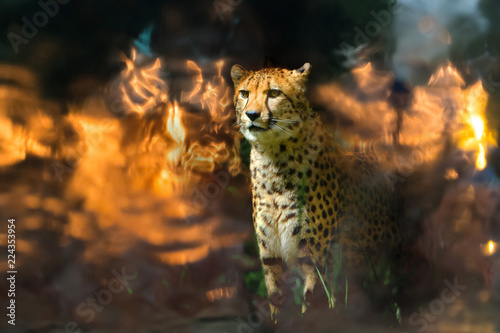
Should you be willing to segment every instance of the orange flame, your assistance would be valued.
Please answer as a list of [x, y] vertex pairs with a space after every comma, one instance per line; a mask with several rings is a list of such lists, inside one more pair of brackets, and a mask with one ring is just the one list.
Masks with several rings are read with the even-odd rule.
[[496, 243], [491, 240], [489, 242], [483, 245], [482, 246], [483, 253], [487, 256], [490, 256], [496, 253], [498, 245], [498, 243]]
[[428, 85], [432, 86], [453, 87], [462, 87], [466, 85], [460, 74], [450, 63], [449, 63], [444, 66], [442, 66], [433, 74], [429, 80]]
[[[73, 110], [68, 117], [86, 143], [81, 151], [70, 191], [86, 198], [86, 208], [101, 213], [102, 217], [99, 223], [101, 227], [110, 227], [117, 224], [131, 234], [152, 244], [159, 245], [173, 243], [180, 239], [199, 245], [194, 247], [157, 253], [158, 258], [166, 263], [178, 265], [199, 260], [207, 256], [212, 248], [230, 245], [245, 238], [247, 234], [212, 235], [212, 230], [220, 230], [221, 218], [213, 218], [205, 225], [170, 225], [162, 223], [162, 215], [147, 212], [141, 213], [141, 224], [126, 223], [121, 208], [147, 205], [142, 201], [131, 201], [129, 196], [139, 190], [144, 201], [154, 201], [165, 199], [162, 212], [170, 218], [183, 219], [190, 215], [204, 215], [203, 210], [193, 209], [189, 193], [203, 182], [204, 176], [226, 166], [231, 174], [239, 173], [239, 159], [238, 144], [231, 145], [229, 140], [231, 131], [229, 88], [225, 83], [221, 75], [224, 62], [220, 61], [215, 64], [217, 72], [208, 83], [203, 78], [203, 73], [196, 63], [188, 60], [187, 68], [194, 73], [192, 90], [181, 92], [181, 104], [167, 96], [168, 86], [160, 77], [161, 62], [158, 58], [149, 65], [146, 61], [143, 65], [134, 50], [131, 59], [125, 59], [126, 66], [121, 75], [117, 87], [125, 107], [127, 118], [123, 121], [113, 118], [107, 122], [111, 125], [103, 129], [102, 117], [84, 116], [94, 110], [102, 109], [102, 105], [87, 105], [85, 109]], [[83, 230], [75, 227], [75, 223], [71, 223], [67, 230], [74, 236], [92, 240], [92, 230]], [[186, 112], [187, 103], [192, 110], [200, 107], [203, 112], [197, 113]], [[120, 168], [126, 170], [126, 175], [120, 174]], [[124, 183], [123, 176], [129, 181]]]
[[126, 69], [121, 74], [122, 80], [119, 85], [123, 98], [125, 104], [131, 112], [135, 112], [139, 114], [143, 114], [161, 102], [167, 102], [167, 87], [163, 80], [159, 77], [159, 71], [161, 68], [161, 62], [159, 58], [151, 65], [142, 67], [137, 65], [138, 59], [136, 50], [132, 49], [131, 59], [124, 56], [122, 58], [126, 65]]
[[[195, 62], [187, 61], [188, 74], [193, 74], [193, 85], [181, 93], [179, 99], [171, 95], [168, 82], [161, 77], [162, 63], [161, 59], [147, 59], [133, 49], [130, 58], [123, 57], [124, 69], [102, 94], [95, 94], [83, 103], [67, 106], [42, 100], [37, 93], [38, 82], [30, 70], [10, 65], [0, 65], [0, 76], [20, 84], [0, 84], [0, 165], [8, 166], [21, 161], [30, 155], [52, 160], [42, 176], [60, 183], [64, 191], [61, 196], [42, 199], [27, 195], [20, 203], [31, 209], [44, 209], [60, 216], [66, 214], [68, 223], [63, 226], [53, 223], [48, 227], [43, 220], [32, 217], [26, 218], [23, 227], [33, 230], [55, 227], [60, 232], [62, 227], [66, 239], [74, 238], [86, 242], [84, 258], [90, 261], [106, 261], [110, 256], [121, 255], [137, 242], [144, 242], [158, 247], [155, 253], [158, 259], [167, 264], [181, 265], [203, 259], [214, 249], [233, 246], [247, 238], [249, 230], [228, 231], [225, 216], [211, 216], [208, 207], [198, 204], [207, 184], [215, 180], [207, 174], [228, 171], [232, 176], [239, 172], [239, 142], [233, 143], [230, 90], [222, 76], [224, 65], [222, 59], [203, 71]], [[231, 296], [235, 291], [225, 289], [207, 294], [213, 300]], [[36, 246], [28, 241], [20, 250], [36, 251]], [[79, 203], [76, 210], [70, 207], [75, 201]], [[120, 107], [120, 113], [115, 112], [114, 107]], [[67, 114], [58, 110], [68, 108]], [[223, 186], [215, 190], [223, 193]]]
[[368, 93], [372, 93], [382, 88], [393, 80], [393, 74], [379, 71], [374, 68], [370, 62], [352, 70], [352, 73], [358, 85], [364, 92]]
[[463, 128], [459, 133], [459, 147], [468, 150], [472, 150], [476, 152], [476, 168], [480, 170], [484, 169], [486, 166], [485, 150], [488, 145], [495, 145], [494, 135], [492, 131], [487, 128], [486, 121], [485, 112], [487, 101], [487, 94], [483, 87], [481, 82], [478, 82], [466, 90], [465, 98], [466, 100], [462, 115], [462, 120], [464, 124]]
[[202, 87], [203, 83], [203, 77], [201, 69], [194, 62], [188, 59], [187, 64], [188, 69], [192, 70], [196, 72], [196, 78], [194, 79], [195, 85], [192, 91], [190, 93], [189, 91], [189, 96], [185, 97], [186, 92], [181, 93], [181, 100], [184, 101], [191, 101], [195, 95], [196, 96], [199, 93]]
[[[210, 82], [205, 82], [201, 68], [195, 62], [188, 60], [186, 64], [188, 71], [193, 73], [193, 88], [189, 91], [181, 91], [180, 101], [194, 106], [199, 105], [204, 110], [208, 110], [209, 121], [201, 121], [201, 128], [196, 129], [185, 127], [193, 122], [195, 116], [191, 115], [186, 119], [187, 112], [175, 101], [169, 103], [167, 96], [168, 87], [159, 76], [162, 62], [158, 59], [150, 66], [142, 66], [134, 49], [130, 59], [125, 58], [126, 67], [121, 75], [120, 90], [123, 95], [123, 102], [127, 109], [139, 115], [154, 114], [159, 106], [164, 105], [166, 121], [162, 136], [149, 139], [154, 144], [162, 140], [167, 151], [162, 168], [154, 175], [153, 187], [157, 193], [166, 196], [172, 195], [175, 187], [179, 191], [200, 179], [193, 171], [204, 173], [211, 172], [219, 165], [229, 161], [229, 170], [233, 175], [239, 171], [239, 153], [235, 150], [236, 144], [232, 149], [224, 142], [216, 142], [220, 139], [213, 135], [221, 133], [230, 134], [230, 90], [222, 77], [223, 60], [216, 62], [217, 73]], [[202, 145], [201, 141], [211, 143]]]
[[190, 61], [187, 62], [187, 68], [196, 73], [193, 82], [194, 88], [189, 92], [181, 92], [181, 102], [188, 102], [192, 104], [200, 104], [203, 109], [208, 109], [212, 122], [216, 124], [212, 129], [217, 134], [228, 120], [229, 120], [231, 116], [229, 106], [231, 105], [232, 101], [230, 94], [230, 89], [226, 84], [222, 76], [222, 69], [224, 65], [224, 61], [222, 59], [215, 63], [217, 69], [218, 75], [213, 77], [212, 82], [205, 82], [203, 79], [202, 71], [194, 62]]
[[[411, 91], [411, 96], [399, 96], [390, 89], [394, 79], [391, 74], [376, 70], [370, 62], [353, 70], [351, 76], [356, 84], [353, 92], [351, 80], [346, 80], [346, 86], [351, 87], [350, 92], [339, 83], [332, 83], [321, 85], [315, 89], [315, 100], [336, 115], [336, 119], [341, 120], [340, 127], [346, 144], [352, 147], [373, 147], [379, 153], [394, 153], [397, 146], [404, 148], [402, 151], [418, 152], [419, 158], [413, 162], [410, 155], [408, 161], [414, 168], [419, 163], [436, 160], [451, 137], [459, 148], [476, 153], [476, 168], [483, 169], [486, 165], [485, 153], [489, 144], [495, 145], [494, 135], [487, 125], [485, 114], [487, 95], [480, 82], [468, 87], [458, 71], [449, 63], [439, 67], [429, 80], [427, 85], [414, 87]], [[397, 168], [397, 165], [388, 165], [388, 167]], [[394, 154], [388, 154], [389, 161]], [[347, 128], [346, 132], [341, 128]]]
[[208, 299], [212, 302], [214, 302], [217, 300], [233, 298], [236, 294], [236, 287], [224, 287], [222, 288], [214, 289], [207, 292], [206, 295]]

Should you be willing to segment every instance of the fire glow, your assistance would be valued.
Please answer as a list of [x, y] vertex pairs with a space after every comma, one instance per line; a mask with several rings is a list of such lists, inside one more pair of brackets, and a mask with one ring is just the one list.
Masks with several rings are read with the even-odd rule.
[[[122, 61], [126, 64], [126, 68], [122, 71], [121, 76], [122, 80], [118, 82], [122, 93], [123, 101], [130, 111], [142, 114], [154, 107], [160, 102], [167, 102], [167, 86], [158, 75], [161, 68], [161, 62], [158, 57], [152, 65], [136, 70], [137, 53], [135, 49], [132, 49], [130, 59], [122, 54]], [[142, 102], [136, 101], [138, 97]], [[130, 86], [132, 89], [128, 89]]]
[[[190, 121], [196, 115], [190, 114], [176, 101], [170, 101], [167, 94], [168, 88], [159, 76], [159, 72], [162, 67], [160, 59], [156, 59], [152, 65], [141, 67], [136, 65], [137, 55], [133, 49], [131, 59], [125, 58], [126, 67], [123, 72], [120, 87], [126, 109], [141, 115], [148, 113], [157, 112], [158, 108], [164, 108], [166, 119], [161, 135], [153, 139], [158, 140], [162, 137], [167, 138], [166, 156], [164, 165], [155, 176], [153, 183], [155, 191], [160, 195], [171, 196], [177, 190], [188, 187], [200, 179], [196, 173], [209, 173], [214, 171], [217, 166], [229, 162], [229, 171], [233, 175], [239, 172], [239, 159], [237, 145], [230, 146], [225, 142], [221, 142], [216, 136], [220, 132], [227, 135], [231, 134], [230, 125], [229, 95], [230, 91], [221, 74], [225, 62], [221, 61], [215, 63], [218, 75], [209, 82], [205, 82], [202, 71], [195, 62], [188, 60], [186, 64], [187, 71], [194, 72], [193, 79], [193, 87], [191, 91], [181, 91], [180, 102], [200, 106], [203, 111], [207, 110], [210, 117], [202, 123], [202, 128], [195, 132], [193, 128], [187, 128], [185, 123]], [[209, 142], [204, 145], [200, 142]]]
[[482, 248], [484, 255], [489, 256], [491, 256], [495, 254], [497, 250], [498, 244], [499, 243], [496, 243], [491, 240], [489, 242], [483, 245], [482, 244]]
[[486, 119], [485, 113], [488, 96], [480, 81], [477, 82], [471, 86], [464, 88], [465, 84], [457, 69], [450, 64], [442, 67], [433, 75], [429, 81], [429, 85], [438, 84], [441, 80], [441, 85], [445, 85], [450, 82], [454, 82], [457, 87], [461, 90], [456, 90], [452, 96], [452, 102], [457, 108], [458, 129], [455, 133], [456, 140], [458, 141], [458, 147], [467, 151], [473, 151], [476, 156], [475, 167], [480, 170], [486, 168], [486, 160], [485, 149], [489, 144], [496, 145], [494, 140], [492, 131], [487, 128], [485, 119]]
[[[232, 103], [231, 90], [223, 78], [224, 61], [217, 61], [203, 68], [193, 61], [185, 61], [185, 70], [191, 79], [176, 96], [172, 94], [170, 83], [161, 77], [164, 65], [160, 59], [146, 59], [133, 50], [129, 58], [123, 57], [124, 68], [108, 89], [78, 105], [68, 105], [68, 114], [58, 115], [55, 107], [38, 97], [36, 79], [24, 69], [12, 66], [6, 71], [28, 88], [24, 91], [17, 87], [0, 86], [0, 140], [10, 144], [2, 144], [2, 164], [8, 166], [32, 156], [49, 160], [57, 179], [65, 185], [65, 200], [77, 200], [84, 203], [83, 210], [67, 212], [68, 222], [64, 227], [64, 235], [90, 243], [107, 235], [106, 230], [118, 230], [119, 237], [114, 236], [116, 231], [105, 240], [108, 255], [120, 255], [135, 241], [144, 241], [155, 246], [174, 244], [180, 240], [190, 246], [160, 250], [155, 254], [163, 263], [179, 265], [204, 259], [213, 249], [232, 246], [249, 236], [247, 231], [224, 234], [217, 230], [225, 230], [224, 215], [204, 216], [205, 211], [192, 209], [192, 191], [211, 179], [209, 173], [222, 171], [234, 176], [240, 171], [239, 140], [233, 133]], [[400, 128], [398, 139], [401, 146], [422, 149], [424, 161], [437, 160], [447, 133], [459, 148], [472, 152], [478, 169], [485, 168], [488, 146], [495, 143], [486, 122], [485, 111], [487, 96], [480, 82], [468, 87], [451, 64], [440, 68], [426, 86], [414, 87]], [[337, 83], [317, 87], [315, 91], [330, 106], [355, 123], [345, 130], [351, 143], [362, 142], [386, 149], [393, 147], [398, 113], [389, 101], [392, 74], [376, 70], [370, 63], [352, 72], [359, 94]], [[86, 249], [85, 258], [89, 260], [106, 260], [99, 253], [99, 241]], [[16, 121], [7, 111], [16, 109], [19, 104], [25, 109], [23, 122]], [[54, 200], [54, 204], [47, 206], [58, 214], [69, 210], [63, 200]], [[205, 221], [203, 225], [184, 223], [193, 213]], [[456, 179], [459, 174], [451, 169], [448, 178]], [[41, 226], [41, 222], [33, 222], [33, 228]], [[31, 209], [39, 208], [37, 200]], [[32, 246], [29, 251], [36, 251], [36, 247]]]
[[484, 169], [486, 166], [486, 153], [485, 151], [489, 145], [495, 145], [493, 133], [487, 128], [485, 118], [485, 112], [487, 101], [487, 95], [480, 81], [478, 82], [468, 89], [468, 104], [466, 109], [464, 110], [463, 119], [465, 127], [461, 134], [460, 147], [467, 149], [474, 149], [477, 153], [476, 164], [476, 168], [480, 170]]
[[212, 302], [214, 302], [223, 299], [228, 299], [233, 298], [236, 294], [236, 287], [224, 287], [222, 288], [214, 289], [207, 292], [206, 294], [208, 299]]
[[[224, 62], [208, 63], [205, 69], [211, 73], [206, 80], [201, 69], [195, 62], [187, 61], [185, 71], [192, 79], [178, 96], [170, 93], [170, 83], [161, 77], [164, 66], [160, 59], [147, 59], [133, 49], [130, 58], [123, 56], [124, 69], [108, 87], [79, 104], [67, 104], [67, 114], [58, 114], [57, 105], [46, 102], [38, 96], [36, 78], [25, 69], [9, 65], [6, 72], [21, 81], [23, 90], [17, 86], [0, 85], [0, 119], [0, 138], [2, 162], [6, 166], [21, 162], [30, 156], [48, 160], [46, 179], [55, 179], [56, 183], [64, 185], [64, 198], [54, 198], [54, 205], [44, 207], [45, 200], [36, 200], [33, 208], [46, 208], [58, 214], [66, 212], [68, 221], [63, 228], [64, 237], [88, 242], [83, 258], [90, 262], [104, 262], [113, 256], [120, 256], [138, 241], [159, 247], [152, 254], [166, 264], [181, 265], [203, 259], [214, 250], [240, 244], [248, 235], [248, 230], [227, 230], [228, 217], [211, 215], [203, 210], [192, 210], [193, 190], [212, 180], [210, 172], [225, 172], [228, 178], [240, 172], [239, 143], [234, 142], [232, 126], [230, 89], [222, 76]], [[22, 121], [16, 121], [9, 112], [14, 108], [25, 108]], [[83, 202], [81, 209], [72, 211], [69, 204], [75, 200]], [[30, 223], [32, 229], [45, 225], [43, 221]], [[32, 255], [36, 250], [36, 246], [25, 247]], [[189, 224], [193, 217], [202, 223]], [[167, 243], [175, 246], [163, 248]], [[105, 244], [106, 250], [98, 249]]]
[[[480, 170], [486, 168], [486, 153], [490, 145], [496, 146], [493, 132], [488, 128], [485, 113], [488, 96], [480, 81], [468, 87], [457, 69], [450, 64], [446, 64], [438, 68], [428, 81], [427, 85], [413, 87], [407, 94], [393, 93], [394, 74], [375, 69], [371, 62], [354, 69], [345, 83], [329, 83], [318, 86], [315, 91], [315, 100], [333, 113], [350, 129], [342, 130], [350, 145], [363, 146], [375, 147], [377, 152], [391, 155], [396, 147], [419, 152], [424, 162], [436, 161], [445, 149], [447, 142], [452, 141], [456, 147], [474, 155], [475, 167]], [[346, 88], [346, 86], [353, 86], [352, 79], [356, 88]]]

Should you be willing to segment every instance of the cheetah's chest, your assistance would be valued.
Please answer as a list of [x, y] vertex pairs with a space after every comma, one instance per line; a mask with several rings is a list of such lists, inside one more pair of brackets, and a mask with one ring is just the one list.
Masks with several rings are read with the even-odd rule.
[[298, 230], [300, 213], [296, 193], [293, 189], [289, 189], [286, 185], [290, 180], [277, 177], [271, 180], [260, 177], [258, 173], [253, 182], [254, 225], [257, 233], [264, 237], [260, 237], [263, 246], [276, 257], [283, 258], [286, 262], [291, 263], [296, 256], [298, 242], [295, 236]]
[[[298, 250], [307, 247], [309, 252], [320, 253], [328, 246], [334, 233], [332, 231], [339, 205], [333, 201], [337, 199], [336, 195], [337, 181], [330, 164], [331, 160], [321, 153], [321, 157], [313, 157], [306, 155], [292, 156], [289, 162], [267, 163], [265, 159], [253, 157], [251, 166], [252, 172], [254, 223], [258, 238], [270, 255], [284, 259], [289, 263], [295, 260]], [[314, 147], [310, 147], [310, 151], [314, 151]]]

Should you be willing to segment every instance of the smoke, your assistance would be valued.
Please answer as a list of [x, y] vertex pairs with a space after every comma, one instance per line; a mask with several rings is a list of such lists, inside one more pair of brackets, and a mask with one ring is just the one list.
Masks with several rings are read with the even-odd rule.
[[396, 49], [393, 55], [393, 68], [397, 77], [418, 84], [425, 83], [437, 66], [450, 58], [453, 49], [459, 47], [462, 51], [481, 38], [488, 28], [488, 22], [478, 9], [479, 0], [445, 0], [441, 1], [425, 0], [414, 1], [410, 0], [401, 0], [402, 11], [395, 17], [393, 30], [395, 33]]

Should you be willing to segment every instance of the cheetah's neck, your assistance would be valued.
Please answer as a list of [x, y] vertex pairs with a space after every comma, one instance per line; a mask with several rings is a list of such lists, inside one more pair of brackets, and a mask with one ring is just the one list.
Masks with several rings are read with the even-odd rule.
[[[291, 170], [295, 170], [299, 173], [304, 172], [313, 167], [314, 163], [327, 152], [331, 157], [334, 153], [328, 148], [335, 145], [332, 139], [328, 137], [318, 117], [311, 117], [305, 121], [300, 131], [297, 136], [283, 142], [272, 143], [264, 145], [258, 143], [252, 146], [251, 157], [251, 161], [252, 177], [254, 182], [260, 182], [269, 180], [269, 176], [287, 179], [295, 175]], [[265, 178], [259, 177], [255, 177], [255, 169], [263, 170]]]

